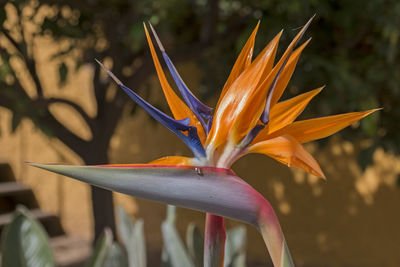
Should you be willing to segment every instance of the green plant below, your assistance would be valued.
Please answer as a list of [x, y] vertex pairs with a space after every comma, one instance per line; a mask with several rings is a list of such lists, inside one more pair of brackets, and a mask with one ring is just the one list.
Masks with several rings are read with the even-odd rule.
[[[12, 221], [4, 228], [2, 236], [2, 258], [1, 262], [3, 267], [51, 267], [56, 266], [48, 236], [40, 222], [30, 216], [29, 212], [25, 207], [19, 206], [15, 212]], [[89, 267], [146, 267], [146, 246], [144, 234], [144, 224], [142, 219], [132, 220], [123, 208], [118, 207], [118, 232], [121, 243], [115, 242], [111, 230], [106, 229], [96, 243], [92, 255], [85, 266]], [[162, 224], [162, 229], [164, 244], [164, 248], [162, 256], [162, 267], [203, 267], [203, 245], [204, 241], [199, 229], [194, 223], [190, 223], [186, 235], [186, 246], [181, 239], [175, 226], [176, 218], [176, 211], [174, 206], [168, 206], [167, 217]], [[224, 267], [245, 267], [245, 259], [246, 229], [243, 225], [231, 229], [227, 232], [226, 253]]]

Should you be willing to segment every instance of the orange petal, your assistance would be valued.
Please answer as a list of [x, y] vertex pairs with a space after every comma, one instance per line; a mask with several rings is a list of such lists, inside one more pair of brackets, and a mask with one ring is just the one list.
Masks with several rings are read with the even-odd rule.
[[[257, 88], [249, 99], [252, 101], [248, 101], [243, 107], [241, 112], [236, 119], [235, 123], [232, 127], [235, 132], [236, 130], [237, 139], [241, 139], [246, 134], [256, 125], [265, 106], [267, 92], [275, 78], [284, 61], [282, 61], [283, 57], [278, 63], [269, 74], [265, 80]], [[309, 41], [307, 41], [293, 52], [283, 70], [281, 75], [278, 79], [277, 86], [285, 88], [289, 78], [291, 78], [287, 75], [292, 73], [298, 59], [302, 51]]]
[[292, 123], [301, 113], [313, 97], [317, 95], [324, 88], [322, 87], [308, 92], [279, 103], [272, 107], [270, 114], [270, 119], [268, 124], [259, 134], [252, 143], [256, 143], [268, 139], [270, 134]]
[[[311, 38], [309, 39], [298, 48], [293, 51], [294, 47], [296, 46], [300, 39], [308, 28], [312, 21], [315, 16], [315, 14], [302, 28], [292, 41], [274, 68], [259, 86], [260, 90], [259, 95], [266, 94], [276, 76], [283, 65], [284, 65], [284, 68], [278, 79], [276, 86], [274, 90], [273, 98], [271, 101], [271, 106], [276, 103], [275, 98], [279, 99], [289, 80], [292, 74], [302, 51], [309, 42], [310, 42]], [[285, 66], [284, 64], [289, 56], [289, 58]], [[259, 99], [257, 94], [254, 99]], [[274, 97], [274, 95], [279, 95], [279, 97]], [[265, 101], [262, 97], [260, 101]], [[258, 108], [258, 105], [252, 105], [255, 106]], [[264, 105], [261, 106], [264, 108]]]
[[148, 163], [150, 165], [168, 165], [187, 166], [191, 166], [192, 164], [192, 158], [190, 158], [182, 156], [167, 156], [155, 160]]
[[219, 103], [224, 96], [227, 90], [238, 77], [251, 62], [254, 49], [255, 38], [259, 27], [260, 22], [258, 22], [255, 28], [247, 41], [245, 45], [242, 49], [238, 57], [224, 86], [219, 99], [217, 106], [218, 108]]
[[178, 97], [169, 84], [159, 61], [152, 42], [147, 29], [145, 25], [144, 26], [145, 32], [151, 53], [153, 60], [161, 86], [169, 106], [172, 113], [175, 119], [180, 120], [187, 118], [191, 119], [190, 120], [190, 124], [196, 127], [200, 139], [202, 143], [204, 143], [206, 136], [203, 128], [201, 124], [195, 115], [185, 103]]
[[294, 122], [276, 133], [285, 133], [290, 135], [294, 137], [298, 142], [303, 143], [318, 139], [325, 138], [357, 121], [378, 110], [377, 108], [372, 110], [349, 113], [318, 118]]
[[[258, 123], [258, 117], [263, 111], [265, 107], [266, 99], [265, 99], [269, 90], [273, 90], [270, 107], [274, 105], [281, 95], [285, 88], [292, 74], [302, 51], [309, 42], [311, 38], [297, 49], [293, 51], [294, 48], [309, 26], [315, 15], [314, 15], [294, 38], [285, 52], [274, 68], [262, 82], [255, 92], [252, 98], [251, 105], [248, 106], [248, 111], [242, 112], [241, 116], [245, 118], [244, 122], [250, 118], [251, 122], [246, 128], [246, 125], [241, 125], [241, 127], [245, 126], [245, 132], [247, 132]], [[279, 74], [275, 85], [270, 89], [276, 78]], [[238, 119], [239, 122], [243, 120]], [[281, 71], [282, 66], [283, 70]]]
[[280, 76], [278, 80], [272, 96], [271, 103], [271, 107], [276, 104], [282, 95], [287, 86], [288, 83], [291, 78], [303, 49], [307, 46], [311, 39], [309, 39], [298, 48], [295, 52], [294, 50], [293, 55], [292, 55]]
[[152, 161], [148, 163], [128, 164], [108, 164], [103, 166], [112, 167], [120, 167], [139, 166], [149, 165], [170, 166], [192, 166], [193, 160], [194, 159], [182, 156], [167, 156]]
[[325, 176], [322, 171], [320, 167], [314, 158], [303, 147], [303, 146], [292, 137], [288, 135], [285, 135], [257, 143], [251, 146], [247, 149], [246, 153], [257, 153], [264, 154], [275, 159], [280, 162], [290, 167], [294, 167], [302, 169], [318, 177], [325, 178]]
[[231, 130], [231, 126], [241, 113], [244, 106], [249, 105], [253, 98], [252, 96], [258, 84], [262, 80], [265, 70], [271, 70], [278, 44], [282, 31], [269, 43], [255, 60], [242, 73], [227, 90], [220, 103], [215, 113], [212, 127], [206, 141], [208, 144], [212, 143], [215, 148], [224, 142], [227, 138], [228, 134]]

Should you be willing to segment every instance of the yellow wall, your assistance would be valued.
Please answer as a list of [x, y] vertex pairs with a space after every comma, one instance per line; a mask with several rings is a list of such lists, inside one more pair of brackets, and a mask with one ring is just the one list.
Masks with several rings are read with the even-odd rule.
[[[395, 184], [400, 171], [400, 159], [379, 150], [374, 154], [374, 164], [362, 173], [357, 165], [355, 157], [359, 146], [332, 138], [327, 146], [318, 151], [313, 145], [306, 146], [318, 160], [327, 177], [327, 181], [322, 181], [301, 171], [292, 170], [264, 156], [252, 155], [242, 159], [234, 166], [235, 171], [264, 195], [276, 209], [294, 258], [300, 265], [318, 266], [400, 266], [400, 215], [399, 211], [400, 197], [400, 188]], [[80, 160], [57, 140], [48, 138], [34, 128], [30, 121], [24, 120], [15, 133], [10, 134], [11, 112], [0, 108], [0, 160], [10, 163], [19, 181], [33, 188], [41, 207], [45, 210], [59, 215], [67, 232], [87, 238], [91, 238], [92, 219], [91, 218], [89, 189], [87, 185], [76, 181], [26, 166], [23, 162], [28, 161], [51, 163], [81, 164]], [[176, 154], [188, 154], [188, 150], [178, 141], [176, 137], [161, 126], [153, 123], [141, 110], [133, 116], [125, 115], [111, 143], [110, 158], [113, 163], [127, 163], [146, 162], [161, 156]], [[40, 76], [45, 79], [45, 95], [65, 96], [79, 103], [92, 115], [96, 112], [91, 91], [90, 79], [93, 71], [88, 65], [69, 77], [68, 84], [62, 89], [58, 89], [56, 62], [49, 63], [49, 57], [55, 46], [48, 40], [42, 39], [37, 41], [36, 51], [39, 56], [38, 67]], [[129, 212], [145, 219], [146, 238], [150, 247], [159, 250], [161, 246], [160, 224], [165, 214], [165, 206], [116, 194], [116, 202], [125, 205]], [[248, 257], [262, 262], [268, 259], [262, 239], [255, 230], [249, 229]], [[64, 123], [83, 136], [89, 137], [88, 132], [81, 125], [79, 118], [69, 108], [58, 106], [53, 110]], [[204, 217], [201, 213], [179, 209], [179, 226], [182, 234], [188, 222], [194, 220], [202, 227]], [[192, 88], [197, 88], [199, 76], [193, 64], [187, 63], [183, 69], [183, 77], [189, 80]], [[162, 94], [154, 78], [150, 81], [155, 85], [150, 97], [151, 101], [161, 103]], [[235, 222], [228, 222], [228, 226], [235, 225]]]

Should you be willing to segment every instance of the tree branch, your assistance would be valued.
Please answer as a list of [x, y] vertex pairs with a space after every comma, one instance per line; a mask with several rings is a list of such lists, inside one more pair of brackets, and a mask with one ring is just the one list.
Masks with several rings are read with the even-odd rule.
[[38, 97], [39, 98], [43, 98], [43, 89], [41, 84], [37, 73], [35, 61], [33, 60], [21, 46], [9, 33], [6, 29], [2, 28], [2, 32], [7, 39], [12, 45], [21, 55], [22, 58], [35, 85]]
[[71, 107], [81, 115], [84, 120], [88, 125], [92, 131], [94, 126], [93, 119], [85, 112], [81, 106], [76, 103], [69, 100], [62, 98], [58, 98], [53, 97], [45, 99], [44, 100], [47, 105], [58, 103], [65, 104]]
[[97, 112], [96, 119], [100, 118], [104, 116], [104, 112], [103, 109], [105, 104], [106, 92], [107, 89], [109, 85], [109, 83], [103, 83], [100, 78], [100, 69], [99, 67], [96, 63], [94, 69], [93, 81], [93, 85], [95, 98], [97, 106]]
[[2, 28], [1, 30], [2, 32], [9, 41], [17, 50], [21, 55], [21, 56], [25, 57], [26, 55], [23, 50], [13, 37], [10, 35], [6, 29]]
[[47, 105], [44, 105], [43, 100], [32, 100], [21, 85], [18, 79], [15, 79], [15, 83], [11, 86], [4, 83], [1, 84], [0, 97], [0, 106], [4, 107], [21, 116], [29, 118], [34, 124], [46, 134], [55, 136], [77, 154], [80, 155], [88, 148], [88, 142], [80, 138], [59, 122], [51, 113], [47, 108]]

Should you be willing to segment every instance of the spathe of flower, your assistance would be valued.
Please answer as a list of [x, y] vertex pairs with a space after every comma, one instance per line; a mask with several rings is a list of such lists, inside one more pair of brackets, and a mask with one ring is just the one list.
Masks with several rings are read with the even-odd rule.
[[210, 167], [170, 166], [144, 165], [124, 165], [82, 166], [60, 165], [49, 165], [33, 163], [27, 163], [33, 166], [71, 177], [96, 186], [149, 200], [196, 210], [210, 213], [240, 221], [255, 226], [262, 234], [266, 242], [275, 266], [291, 266], [289, 265], [281, 265], [285, 262], [291, 262], [290, 255], [287, 251], [286, 244], [277, 218], [269, 202], [258, 192], [228, 169], [222, 169]]
[[[91, 184], [130, 195], [164, 203], [202, 211], [212, 215], [207, 215], [206, 233], [208, 242], [215, 242], [209, 246], [222, 248], [224, 237], [224, 226], [222, 216], [248, 223], [256, 227], [262, 234], [275, 266], [293, 266], [278, 220], [269, 203], [254, 189], [230, 171], [230, 166], [239, 158], [250, 153], [259, 153], [264, 154], [290, 167], [299, 168], [319, 177], [326, 178], [316, 160], [302, 147], [303, 143], [326, 137], [373, 113], [376, 109], [337, 115], [301, 121], [295, 121], [307, 105], [322, 89], [322, 87], [280, 102], [279, 101], [293, 73], [300, 56], [310, 39], [298, 46], [303, 35], [311, 22], [312, 17], [295, 37], [280, 59], [274, 64], [277, 48], [282, 32], [278, 33], [256, 58], [252, 60], [255, 38], [259, 25], [255, 28], [238, 57], [224, 86], [214, 114], [211, 109], [199, 101], [188, 89], [166, 52], [152, 26], [150, 25], [152, 32], [168, 68], [183, 98], [183, 102], [177, 95], [169, 84], [159, 61], [146, 25], [144, 27], [150, 50], [161, 85], [173, 117], [166, 114], [155, 108], [126, 86], [108, 69], [98, 62], [110, 76], [131, 98], [154, 118], [173, 132], [192, 150], [194, 158], [181, 156], [168, 156], [146, 164], [131, 165], [75, 166], [30, 164], [37, 167], [68, 176]], [[223, 249], [218, 254], [205, 250], [206, 267], [219, 263], [223, 257]], [[222, 237], [214, 239], [212, 235]]]

